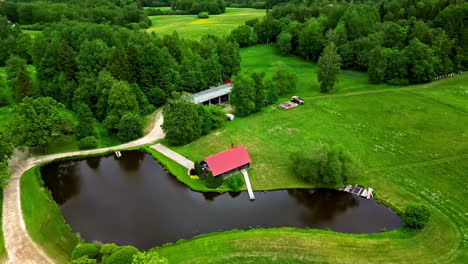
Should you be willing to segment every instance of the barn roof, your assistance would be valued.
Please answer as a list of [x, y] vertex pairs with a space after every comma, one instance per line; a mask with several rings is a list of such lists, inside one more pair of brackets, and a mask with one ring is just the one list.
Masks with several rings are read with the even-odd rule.
[[193, 101], [196, 104], [210, 100], [230, 93], [232, 89], [232, 85], [231, 83], [227, 83], [219, 86], [208, 89], [192, 95]]
[[214, 177], [218, 175], [229, 171], [252, 162], [251, 159], [246, 150], [244, 146], [238, 146], [217, 154], [205, 158], [206, 162]]

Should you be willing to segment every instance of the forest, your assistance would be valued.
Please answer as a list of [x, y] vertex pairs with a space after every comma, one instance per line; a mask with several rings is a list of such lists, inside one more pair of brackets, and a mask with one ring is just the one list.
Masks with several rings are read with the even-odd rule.
[[331, 43], [336, 47], [334, 53], [340, 56], [339, 65], [341, 69], [349, 69], [368, 72], [371, 83], [385, 82], [394, 85], [402, 85], [432, 81], [435, 77], [462, 71], [468, 67], [467, 47], [468, 39], [468, 30], [465, 26], [468, 12], [468, 3], [457, 4], [457, 1], [393, 1], [368, 1], [356, 3], [341, 2], [330, 4], [315, 2], [308, 4], [302, 2], [274, 6], [264, 19], [249, 21], [231, 34], [242, 47], [261, 43], [275, 43], [280, 53], [297, 55], [313, 62], [317, 62], [324, 48]]

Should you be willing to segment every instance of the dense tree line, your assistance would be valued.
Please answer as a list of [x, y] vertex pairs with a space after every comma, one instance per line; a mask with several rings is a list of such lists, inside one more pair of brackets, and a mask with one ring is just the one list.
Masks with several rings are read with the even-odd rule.
[[259, 73], [255, 72], [248, 76], [241, 73], [233, 78], [235, 84], [230, 95], [231, 99], [231, 104], [236, 115], [244, 117], [261, 110], [261, 108], [267, 105], [275, 103], [281, 95], [285, 95], [295, 91], [297, 84], [297, 77], [289, 70], [285, 67], [278, 67], [271, 78], [267, 80], [265, 78], [265, 72]]
[[136, 2], [132, 1], [108, 1], [104, 0], [98, 1], [87, 0], [79, 1], [70, 1], [66, 0], [56, 1], [17, 1], [8, 0], [0, 2], [0, 15], [6, 16], [10, 22], [25, 25], [51, 23], [59, 22], [65, 19], [97, 23], [108, 23], [118, 25], [146, 28], [151, 25], [151, 21], [140, 8]]
[[264, 19], [247, 21], [245, 25], [232, 32], [231, 38], [243, 46], [259, 43], [270, 43], [275, 42], [279, 52], [285, 54], [294, 54], [316, 62], [326, 47], [332, 43], [336, 48], [332, 48], [340, 58], [338, 65], [343, 69], [351, 69], [369, 72], [370, 83], [379, 83], [384, 82], [397, 85], [428, 82], [439, 76], [464, 70], [468, 67], [468, 30], [465, 26], [468, 12], [468, 3], [457, 1], [417, 1], [376, 0], [372, 1], [348, 3], [344, 2], [330, 4], [326, 2], [298, 3], [289, 3], [274, 6]]
[[189, 143], [203, 135], [205, 135], [214, 129], [221, 127], [226, 120], [226, 114], [222, 107], [216, 106], [205, 106], [202, 104], [194, 104], [190, 95], [186, 93], [174, 93], [171, 98], [164, 107], [164, 121], [162, 128], [169, 143], [173, 145], [181, 145]]
[[179, 10], [187, 12], [189, 14], [197, 14], [201, 12], [207, 12], [211, 15], [212, 14], [220, 14], [225, 12], [226, 6], [224, 0], [176, 0], [171, 3], [171, 7], [173, 11], [179, 11]]
[[[204, 36], [201, 41], [184, 40], [175, 33], [161, 37], [139, 31], [116, 26], [69, 21], [65, 21], [50, 26], [39, 35], [29, 41], [25, 53], [18, 53], [14, 50], [10, 51], [6, 64], [7, 80], [0, 82], [5, 86], [1, 90], [9, 90], [10, 97], [1, 100], [7, 104], [16, 101], [19, 105], [35, 106], [39, 99], [46, 97], [50, 100], [49, 106], [63, 111], [67, 109], [75, 112], [77, 119], [77, 126], [67, 133], [73, 132], [84, 149], [95, 145], [97, 135], [96, 124], [101, 123], [109, 134], [117, 135], [122, 141], [128, 141], [141, 136], [142, 130], [141, 116], [149, 113], [166, 102], [173, 92], [187, 92], [194, 93], [208, 88], [230, 78], [238, 72], [240, 67], [239, 45], [233, 41], [211, 36]], [[53, 138], [66, 132], [57, 130], [45, 134], [46, 139], [39, 142], [29, 142], [24, 137], [15, 141], [17, 146], [45, 146]], [[206, 133], [217, 125], [203, 120], [200, 133]], [[18, 35], [22, 33], [7, 24], [3, 28], [7, 34]], [[31, 75], [27, 70], [28, 61], [36, 67], [36, 75]], [[50, 122], [46, 117], [41, 116], [38, 122]], [[218, 111], [208, 111], [211, 116], [219, 115]]]

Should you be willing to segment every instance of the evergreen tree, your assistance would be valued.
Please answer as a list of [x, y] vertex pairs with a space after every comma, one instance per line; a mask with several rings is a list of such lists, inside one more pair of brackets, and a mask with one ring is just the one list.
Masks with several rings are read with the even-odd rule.
[[87, 105], [85, 104], [81, 104], [77, 107], [76, 111], [78, 119], [78, 125], [75, 134], [78, 139], [96, 135], [96, 133], [94, 123], [94, 119], [91, 111]]
[[136, 83], [140, 76], [139, 71], [140, 70], [139, 63], [138, 51], [137, 50], [133, 45], [128, 45], [125, 50], [128, 66], [128, 77], [127, 81], [130, 83]]
[[128, 81], [130, 78], [130, 72], [126, 52], [123, 48], [115, 48], [112, 54], [110, 61], [109, 67], [109, 71], [114, 78], [118, 80], [124, 81]]
[[320, 92], [325, 93], [332, 91], [334, 86], [337, 81], [340, 70], [341, 60], [340, 56], [337, 52], [336, 45], [331, 41], [324, 49], [318, 61], [319, 70], [318, 71], [318, 80], [320, 83]]
[[25, 97], [32, 97], [34, 93], [33, 86], [30, 78], [28, 74], [25, 70], [18, 72], [18, 74], [15, 82], [16, 84], [16, 102], [18, 103], [22, 101]]

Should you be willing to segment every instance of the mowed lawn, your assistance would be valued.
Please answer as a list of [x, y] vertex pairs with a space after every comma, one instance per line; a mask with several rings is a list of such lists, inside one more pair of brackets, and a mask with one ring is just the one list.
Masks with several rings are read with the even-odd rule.
[[154, 32], [157, 34], [169, 34], [175, 31], [177, 31], [180, 36], [190, 39], [200, 39], [202, 35], [211, 34], [222, 37], [221, 36], [229, 35], [232, 30], [245, 23], [245, 21], [256, 18], [262, 18], [265, 14], [265, 10], [259, 9], [226, 8], [226, 13], [218, 15], [212, 15], [207, 19], [200, 19], [195, 15], [173, 15], [151, 16], [150, 17], [152, 21], [152, 26], [146, 31], [150, 32]]
[[258, 230], [215, 234], [159, 248], [161, 254], [168, 257], [171, 263], [239, 263], [243, 260], [250, 263], [468, 263], [467, 248], [468, 183], [466, 179], [468, 171], [468, 74], [458, 75], [431, 83], [404, 87], [396, 87], [385, 85], [369, 86], [366, 74], [343, 70], [338, 86], [341, 91], [325, 96], [319, 94], [316, 76], [316, 66], [299, 58], [278, 56], [269, 46], [258, 46], [241, 50], [243, 72], [270, 71], [280, 64], [284, 64], [299, 75], [299, 87], [295, 93], [306, 98], [305, 105], [286, 111], [270, 106], [247, 118], [238, 118], [206, 136], [190, 144], [171, 148], [194, 161], [229, 148], [231, 143], [246, 146], [253, 160], [249, 173], [253, 188], [259, 190], [316, 187], [302, 183], [295, 175], [289, 156], [294, 152], [305, 149], [314, 142], [328, 142], [340, 145], [364, 166], [364, 172], [351, 183], [373, 187], [377, 197], [398, 211], [402, 211], [408, 203], [423, 202], [429, 206], [433, 215], [428, 226], [422, 232], [413, 232], [403, 229], [380, 234], [366, 235], [349, 235], [317, 230], [307, 231], [291, 229]]

